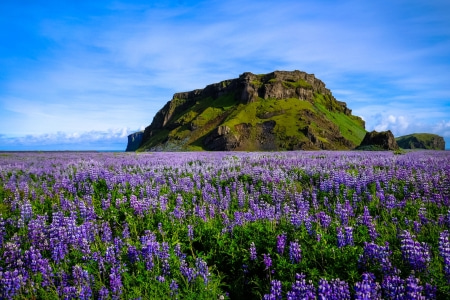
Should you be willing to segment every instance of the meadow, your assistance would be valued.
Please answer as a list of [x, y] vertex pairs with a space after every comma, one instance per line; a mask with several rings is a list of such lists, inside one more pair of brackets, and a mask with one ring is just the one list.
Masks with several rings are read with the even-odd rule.
[[220, 152], [164, 153], [0, 153], [0, 299], [450, 299], [450, 151], [416, 151], [399, 155], [392, 152], [316, 152], [231, 153]]

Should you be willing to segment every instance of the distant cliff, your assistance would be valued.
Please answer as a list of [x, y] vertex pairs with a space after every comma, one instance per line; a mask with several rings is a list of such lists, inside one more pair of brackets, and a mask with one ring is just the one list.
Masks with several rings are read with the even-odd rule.
[[445, 150], [445, 142], [444, 138], [440, 136], [435, 134], [423, 133], [416, 133], [396, 138], [398, 144], [401, 148], [406, 149], [419, 149], [440, 150]]
[[394, 136], [390, 130], [386, 131], [379, 132], [375, 131], [367, 132], [364, 138], [361, 143], [356, 149], [359, 150], [374, 150], [378, 151], [389, 150], [398, 150], [399, 147]]
[[237, 78], [209, 85], [204, 88], [176, 94], [155, 116], [151, 124], [145, 129], [139, 151], [232, 150], [261, 150], [266, 151], [304, 149], [352, 149], [359, 145], [366, 133], [364, 121], [359, 117], [353, 115], [345, 102], [337, 101], [324, 83], [313, 75], [299, 71], [276, 71], [271, 73], [258, 75], [250, 73], [244, 73]]
[[126, 151], [136, 151], [142, 143], [143, 137], [144, 132], [142, 131], [138, 132], [136, 132], [132, 134], [128, 135], [128, 141]]

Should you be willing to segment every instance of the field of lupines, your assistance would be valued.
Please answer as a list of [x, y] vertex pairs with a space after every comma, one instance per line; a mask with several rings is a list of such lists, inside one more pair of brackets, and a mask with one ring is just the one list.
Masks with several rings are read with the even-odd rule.
[[396, 155], [391, 152], [320, 152], [239, 153], [0, 153], [0, 299], [363, 299], [450, 299], [450, 152], [423, 151]]

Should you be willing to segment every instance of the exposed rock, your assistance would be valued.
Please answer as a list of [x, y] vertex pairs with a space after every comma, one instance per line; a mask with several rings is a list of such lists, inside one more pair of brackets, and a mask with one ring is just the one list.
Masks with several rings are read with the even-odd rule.
[[230, 134], [230, 128], [226, 126], [219, 126], [204, 139], [204, 145], [208, 150], [219, 151], [228, 151], [236, 149], [238, 147], [239, 143], [238, 139], [232, 134]]
[[445, 150], [445, 141], [443, 137], [434, 134], [422, 133], [414, 134], [403, 136], [396, 138], [396, 140], [399, 146], [404, 149], [418, 149], [441, 150]]
[[364, 138], [360, 145], [357, 149], [366, 150], [398, 150], [399, 147], [391, 131], [390, 130], [381, 132], [374, 131], [366, 133]]
[[128, 141], [126, 149], [126, 151], [135, 151], [138, 149], [142, 142], [144, 132], [142, 131], [138, 132], [136, 132], [132, 134], [128, 135]]

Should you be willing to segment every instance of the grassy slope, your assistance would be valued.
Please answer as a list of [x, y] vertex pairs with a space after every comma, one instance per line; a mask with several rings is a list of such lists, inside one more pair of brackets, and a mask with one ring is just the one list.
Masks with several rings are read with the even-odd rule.
[[409, 135], [403, 136], [396, 138], [396, 140], [399, 145], [399, 147], [401, 143], [402, 145], [407, 144], [407, 145], [416, 138], [419, 142], [421, 142], [425, 145], [431, 145], [434, 138], [438, 137], [438, 135], [426, 133], [415, 133]]
[[315, 94], [315, 105], [327, 118], [338, 126], [342, 136], [348, 140], [352, 141], [355, 145], [359, 145], [363, 139], [366, 133], [366, 131], [363, 124], [359, 118], [352, 116], [348, 116], [342, 113], [330, 111], [330, 110], [326, 108], [328, 102], [323, 95], [319, 94]]
[[[215, 99], [209, 98], [199, 99], [195, 104], [184, 111], [173, 116], [170, 123], [178, 125], [174, 130], [161, 130], [147, 143], [140, 147], [140, 150], [152, 148], [156, 146], [165, 140], [169, 139], [172, 143], [174, 148], [178, 148], [178, 143], [184, 150], [204, 150], [201, 144], [201, 140], [216, 127], [221, 124], [221, 119], [228, 115], [229, 111], [236, 107], [237, 103], [233, 94], [228, 94]], [[180, 144], [187, 144], [187, 148]], [[192, 131], [190, 128], [198, 128]], [[167, 150], [171, 150], [170, 146]]]

